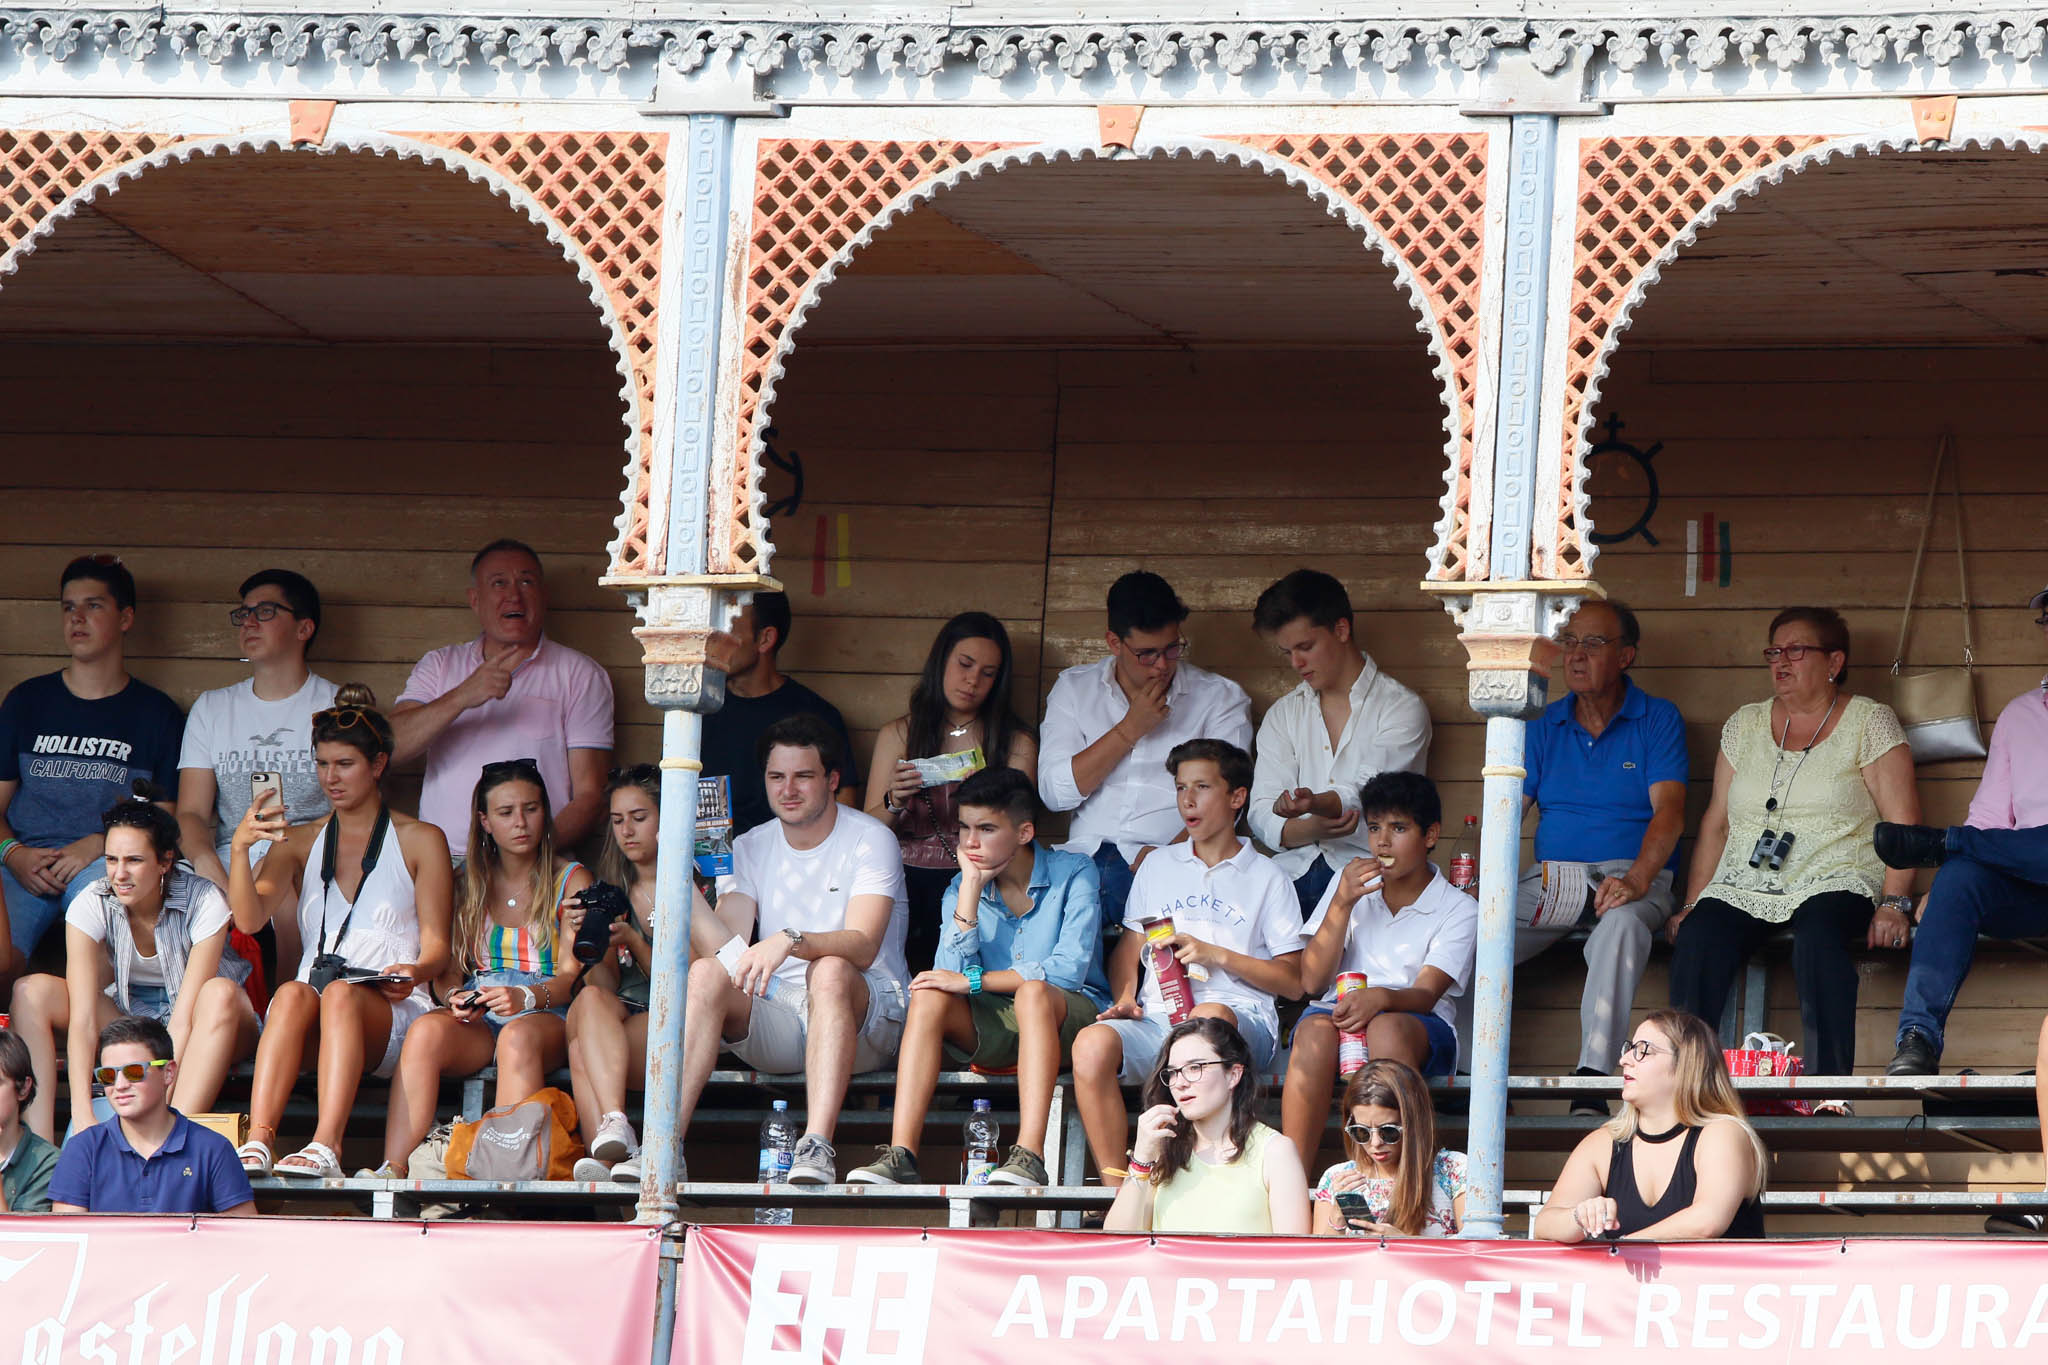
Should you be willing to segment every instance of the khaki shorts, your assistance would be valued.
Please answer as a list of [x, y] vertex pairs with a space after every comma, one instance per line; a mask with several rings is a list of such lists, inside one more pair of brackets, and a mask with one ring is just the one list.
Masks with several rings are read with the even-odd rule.
[[[944, 1045], [947, 1058], [990, 1071], [1015, 1067], [1018, 1057], [1019, 1036], [1014, 995], [987, 992], [966, 996], [977, 1041], [971, 1054], [949, 1042]], [[1081, 1029], [1094, 1022], [1102, 1007], [1083, 993], [1061, 989], [1068, 1008], [1059, 1032], [1062, 1066], [1070, 1059], [1074, 1039]]]
[[[752, 1001], [747, 1036], [723, 1046], [755, 1070], [773, 1074], [802, 1074], [806, 1069], [808, 1020], [808, 990], [801, 986], [791, 987], [778, 980], [769, 996]], [[871, 970], [862, 974], [869, 995], [867, 1011], [858, 1029], [853, 1070], [860, 1072], [888, 1069], [897, 1054], [908, 1004], [904, 983]]]

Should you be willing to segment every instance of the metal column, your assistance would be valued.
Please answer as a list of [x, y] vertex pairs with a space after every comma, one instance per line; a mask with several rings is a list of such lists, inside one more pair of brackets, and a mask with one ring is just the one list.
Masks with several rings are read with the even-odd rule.
[[[1542, 374], [1558, 123], [1552, 114], [1520, 114], [1512, 117], [1503, 291], [1503, 330], [1492, 471], [1494, 506], [1489, 575], [1496, 581], [1519, 582], [1529, 578], [1534, 483], [1543, 391]], [[1468, 1157], [1470, 1182], [1463, 1236], [1485, 1240], [1503, 1236], [1508, 1059], [1522, 815], [1523, 751], [1526, 705], [1489, 706], [1475, 687], [1474, 706], [1487, 717], [1479, 878], [1481, 907], [1474, 990], [1474, 1028]], [[1542, 607], [1532, 603], [1532, 626], [1542, 621]]]

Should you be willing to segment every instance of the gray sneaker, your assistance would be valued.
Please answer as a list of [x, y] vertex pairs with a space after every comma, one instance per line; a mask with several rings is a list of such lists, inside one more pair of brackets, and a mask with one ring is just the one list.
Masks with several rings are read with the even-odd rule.
[[1012, 1145], [1009, 1149], [1005, 1161], [990, 1174], [987, 1183], [1015, 1186], [1042, 1188], [1050, 1185], [1047, 1169], [1040, 1154], [1020, 1145]]
[[830, 1185], [837, 1181], [836, 1152], [831, 1143], [813, 1134], [806, 1134], [798, 1142], [794, 1150], [787, 1182], [793, 1185]]
[[885, 1145], [879, 1148], [876, 1160], [849, 1173], [846, 1181], [851, 1184], [908, 1185], [921, 1183], [915, 1155], [906, 1147]]

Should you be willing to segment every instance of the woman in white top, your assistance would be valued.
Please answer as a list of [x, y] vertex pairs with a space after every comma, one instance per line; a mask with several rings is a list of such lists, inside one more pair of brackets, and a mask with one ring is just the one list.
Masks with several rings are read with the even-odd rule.
[[252, 965], [228, 945], [230, 915], [224, 896], [183, 862], [177, 818], [153, 802], [162, 794], [144, 781], [134, 796], [103, 813], [105, 875], [85, 889], [66, 910], [66, 976], [30, 975], [13, 990], [13, 1027], [29, 1045], [38, 1085], [26, 1115], [32, 1131], [53, 1141], [57, 1036], [65, 1038], [73, 1131], [95, 1123], [91, 1090], [101, 1028], [121, 1014], [143, 1014], [167, 1025], [180, 1063], [172, 1104], [185, 1112], [204, 1112], [214, 1103], [230, 1065], [254, 1052], [260, 1024], [245, 988]]
[[[432, 1007], [425, 987], [448, 966], [452, 893], [451, 858], [441, 829], [387, 808], [378, 785], [393, 750], [392, 730], [366, 687], [350, 683], [337, 692], [337, 706], [313, 715], [314, 763], [333, 814], [293, 827], [273, 804], [251, 808], [233, 836], [229, 896], [237, 927], [252, 934], [294, 899], [303, 949], [295, 976], [275, 993], [257, 1053], [251, 1100], [251, 1133], [239, 1154], [250, 1173], [322, 1178], [342, 1174], [336, 1153], [362, 1075], [390, 1073], [409, 1025]], [[312, 1140], [290, 1157], [274, 1159], [277, 1126], [310, 1046], [318, 1048], [317, 1126]], [[250, 870], [248, 848], [263, 839], [273, 841], [260, 866]]]

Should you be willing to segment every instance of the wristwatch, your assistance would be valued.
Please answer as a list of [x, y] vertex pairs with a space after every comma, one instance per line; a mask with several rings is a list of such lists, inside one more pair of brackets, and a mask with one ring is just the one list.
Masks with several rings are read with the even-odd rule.
[[969, 995], [977, 995], [983, 992], [983, 968], [979, 963], [967, 965], [964, 972], [967, 982]]
[[1880, 899], [1878, 903], [1879, 908], [1896, 910], [1910, 920], [1914, 901], [1910, 897], [1903, 895], [1890, 895]]
[[792, 952], [803, 944], [805, 936], [795, 928], [785, 926], [780, 932], [789, 938]]

